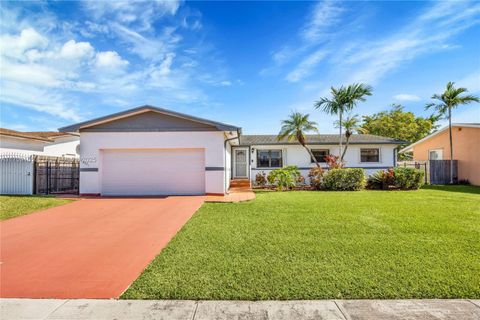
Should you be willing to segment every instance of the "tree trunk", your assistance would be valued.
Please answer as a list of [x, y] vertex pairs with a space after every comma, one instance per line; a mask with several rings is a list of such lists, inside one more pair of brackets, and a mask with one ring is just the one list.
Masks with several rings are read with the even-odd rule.
[[339, 132], [340, 136], [339, 145], [339, 155], [342, 155], [342, 142], [343, 138], [342, 133], [342, 112], [340, 109], [339, 114]]
[[314, 156], [312, 152], [309, 147], [305, 144], [302, 144], [302, 145], [307, 151], [310, 155], [311, 157], [314, 161], [317, 167], [320, 168], [320, 165]]
[[349, 145], [349, 138], [350, 138], [347, 134], [345, 147], [344, 149], [340, 159], [340, 162], [343, 162], [343, 160]]
[[450, 184], [452, 184], [454, 183], [453, 178], [453, 144], [452, 134], [451, 115], [451, 107], [448, 107], [449, 128], [449, 134], [450, 152]]

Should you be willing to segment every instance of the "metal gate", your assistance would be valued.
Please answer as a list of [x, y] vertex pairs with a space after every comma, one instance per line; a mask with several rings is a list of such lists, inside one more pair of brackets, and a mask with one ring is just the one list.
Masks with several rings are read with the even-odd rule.
[[62, 193], [75, 194], [79, 192], [79, 160], [74, 158], [64, 158], [39, 156], [35, 158], [34, 166], [35, 170], [34, 181], [34, 194], [57, 194]]
[[33, 181], [34, 163], [33, 156], [29, 155], [12, 153], [0, 154], [0, 194], [23, 195], [31, 195], [33, 192]]

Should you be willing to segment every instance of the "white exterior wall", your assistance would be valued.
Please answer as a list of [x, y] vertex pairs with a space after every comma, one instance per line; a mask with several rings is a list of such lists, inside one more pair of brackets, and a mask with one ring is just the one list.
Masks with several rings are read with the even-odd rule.
[[230, 186], [231, 175], [232, 165], [232, 146], [230, 142], [228, 142], [226, 146], [226, 151], [225, 149], [226, 154], [226, 158], [225, 156], [226, 161], [225, 165], [226, 175], [226, 190], [228, 190]]
[[77, 150], [77, 146], [79, 145], [80, 141], [79, 137], [75, 136], [56, 138], [55, 142], [45, 145], [43, 154], [51, 156], [68, 157], [78, 157]]
[[87, 194], [101, 194], [102, 161], [100, 153], [100, 149], [167, 149], [190, 148], [201, 148], [205, 150], [205, 167], [211, 169], [205, 171], [205, 189], [207, 193], [225, 193], [225, 174], [224, 169], [220, 169], [225, 167], [224, 136], [223, 132], [217, 131], [213, 132], [81, 132], [80, 137], [80, 193]]
[[[344, 156], [345, 167], [361, 168], [365, 169], [365, 173], [369, 175], [379, 170], [389, 168], [395, 166], [395, 158], [394, 151], [397, 145], [378, 144], [364, 145], [350, 145], [347, 150], [345, 157]], [[266, 173], [276, 168], [257, 168], [257, 150], [270, 149], [282, 149], [283, 166], [287, 166], [294, 165], [300, 168], [301, 173], [305, 178], [308, 184], [308, 174], [309, 168], [315, 167], [315, 163], [310, 163], [310, 157], [306, 149], [299, 145], [252, 145], [250, 149], [255, 151], [250, 153], [251, 161], [250, 160], [251, 170], [250, 178], [254, 182], [256, 173], [264, 171]], [[377, 163], [362, 163], [360, 160], [360, 148], [376, 148], [380, 149], [380, 161]], [[330, 154], [339, 156], [339, 145], [310, 145], [310, 149], [328, 149]], [[327, 168], [326, 163], [320, 163], [322, 167]]]
[[1, 135], [0, 138], [0, 152], [12, 153], [35, 154], [43, 154], [44, 146], [49, 142], [43, 141], [30, 139], [26, 139]]

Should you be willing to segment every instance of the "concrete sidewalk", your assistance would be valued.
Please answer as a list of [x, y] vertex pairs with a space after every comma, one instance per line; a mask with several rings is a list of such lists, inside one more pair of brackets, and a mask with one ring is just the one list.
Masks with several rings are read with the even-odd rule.
[[0, 299], [1, 310], [0, 315], [1, 320], [48, 319], [74, 319], [78, 320], [89, 319], [167, 319], [171, 320], [180, 319], [184, 320], [217, 319], [317, 319], [340, 320], [391, 320], [395, 319], [422, 320], [480, 320], [480, 300], [330, 300], [308, 301], [201, 301], [163, 300], [77, 300], [31, 299]]

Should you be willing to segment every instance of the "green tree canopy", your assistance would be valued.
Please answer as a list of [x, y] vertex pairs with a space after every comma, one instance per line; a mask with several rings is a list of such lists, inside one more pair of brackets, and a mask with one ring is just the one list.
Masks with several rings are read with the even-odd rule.
[[413, 143], [423, 138], [436, 129], [435, 123], [439, 120], [439, 116], [422, 117], [416, 116], [411, 112], [407, 112], [403, 110], [404, 108], [402, 105], [394, 104], [391, 110], [379, 112], [370, 116], [363, 116], [363, 124], [360, 126], [370, 134], [384, 136], [404, 140]]

